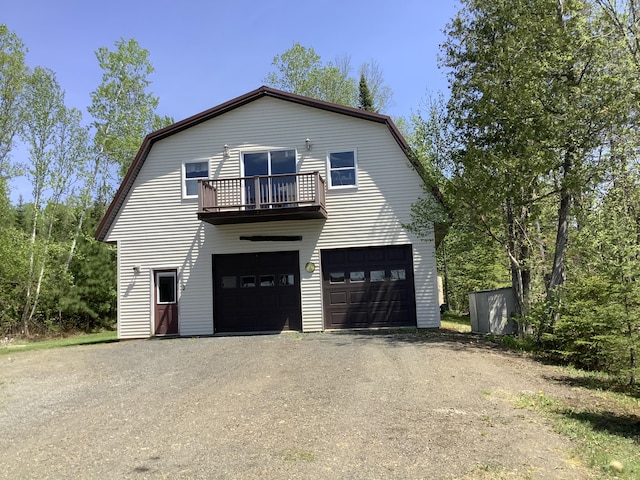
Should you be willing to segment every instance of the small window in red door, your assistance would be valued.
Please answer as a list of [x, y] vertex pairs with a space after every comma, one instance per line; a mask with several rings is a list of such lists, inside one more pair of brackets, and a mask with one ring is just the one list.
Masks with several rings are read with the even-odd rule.
[[176, 303], [176, 286], [175, 275], [171, 273], [166, 274], [158, 274], [157, 284], [158, 292], [158, 304], [169, 304]]

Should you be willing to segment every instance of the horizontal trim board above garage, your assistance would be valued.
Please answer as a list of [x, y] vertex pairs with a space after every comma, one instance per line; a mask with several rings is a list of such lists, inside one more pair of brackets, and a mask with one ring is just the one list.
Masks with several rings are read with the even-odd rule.
[[304, 240], [302, 236], [266, 236], [240, 236], [238, 240], [242, 240], [256, 242], [263, 242], [272, 241], [274, 242], [283, 241], [287, 242], [300, 241]]

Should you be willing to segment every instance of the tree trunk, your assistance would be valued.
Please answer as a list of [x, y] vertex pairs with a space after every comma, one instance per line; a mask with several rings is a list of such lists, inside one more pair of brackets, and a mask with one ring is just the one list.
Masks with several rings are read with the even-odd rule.
[[34, 214], [30, 239], [29, 273], [28, 272], [25, 298], [25, 302], [22, 317], [22, 326], [23, 334], [29, 336], [29, 324], [30, 316], [29, 314], [32, 300], [31, 295], [32, 284], [35, 267], [35, 257], [37, 225], [39, 211], [40, 197], [38, 191], [34, 200]]
[[554, 253], [553, 265], [546, 300], [549, 307], [549, 315], [547, 328], [552, 331], [559, 316], [557, 309], [554, 303], [558, 288], [563, 285], [566, 279], [566, 252], [568, 241], [568, 233], [571, 207], [573, 202], [573, 192], [569, 185], [571, 175], [574, 161], [573, 157], [575, 149], [573, 146], [569, 146], [565, 152], [560, 192], [560, 201], [558, 209], [558, 220]]
[[28, 318], [29, 323], [33, 318], [37, 309], [39, 298], [40, 293], [46, 265], [47, 259], [48, 250], [51, 239], [52, 233], [53, 228], [54, 218], [52, 217], [49, 222], [47, 236], [45, 240], [45, 244], [43, 252], [43, 256], [37, 281], [35, 290], [31, 304], [31, 309]]
[[569, 186], [569, 178], [572, 172], [574, 148], [568, 148], [565, 154], [563, 165], [563, 174], [560, 195], [560, 202], [558, 210], [558, 220], [555, 245], [553, 266], [549, 286], [549, 294], [553, 294], [558, 287], [564, 284], [566, 277], [565, 262], [567, 243], [568, 245], [568, 232], [571, 206], [573, 201], [573, 194], [572, 190]]
[[[69, 269], [74, 256], [75, 252], [86, 214], [91, 198], [91, 193], [95, 185], [96, 179], [100, 170], [101, 161], [104, 150], [104, 145], [101, 145], [100, 150], [96, 156], [94, 166], [91, 177], [88, 179], [88, 183], [83, 194], [81, 196], [81, 210], [77, 225], [74, 234], [65, 266], [63, 271], [67, 272]], [[109, 130], [109, 126], [107, 126], [107, 133]]]
[[636, 369], [637, 360], [636, 359], [636, 353], [634, 345], [635, 336], [634, 333], [634, 327], [633, 323], [628, 315], [629, 315], [627, 310], [627, 336], [629, 343], [629, 364], [630, 368], [629, 383], [630, 386], [634, 386], [636, 381], [635, 373]]
[[518, 313], [522, 314], [525, 309], [525, 304], [524, 289], [521, 265], [518, 256], [518, 251], [516, 237], [516, 229], [513, 208], [513, 200], [509, 198], [506, 205], [507, 235], [508, 241], [507, 248], [509, 252], [512, 287], [515, 295]]
[[[519, 256], [521, 269], [522, 293], [523, 303], [521, 311], [521, 315], [525, 316], [529, 313], [531, 289], [531, 279], [530, 260], [531, 252], [528, 231], [524, 229], [528, 226], [530, 211], [525, 205], [520, 208], [519, 228], [516, 232], [519, 243]], [[522, 194], [523, 198], [527, 198], [524, 192]]]
[[81, 211], [73, 238], [64, 268], [64, 272], [67, 272], [69, 269], [75, 253], [75, 251], [80, 234], [81, 233], [84, 220], [88, 206], [86, 201], [83, 199], [81, 206]]
[[569, 214], [572, 197], [570, 192], [561, 193], [560, 205], [558, 211], [558, 223], [556, 236], [554, 258], [550, 283], [549, 284], [549, 294], [552, 294], [559, 286], [563, 285], [566, 279], [565, 259], [568, 240], [568, 234]]

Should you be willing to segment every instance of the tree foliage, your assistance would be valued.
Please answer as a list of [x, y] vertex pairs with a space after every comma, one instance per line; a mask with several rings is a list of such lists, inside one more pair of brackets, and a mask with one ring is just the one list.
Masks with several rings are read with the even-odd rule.
[[385, 82], [382, 68], [380, 66], [374, 59], [361, 65], [360, 70], [360, 78], [364, 78], [371, 96], [372, 111], [379, 112], [385, 112], [389, 108], [392, 101], [393, 93], [390, 87]]
[[469, 293], [481, 290], [506, 287], [510, 285], [509, 269], [507, 260], [501, 253], [498, 245], [485, 238], [474, 235], [472, 231], [463, 230], [460, 225], [453, 225], [438, 248], [437, 255], [438, 270], [443, 277], [446, 291], [446, 302], [449, 308], [455, 311], [467, 311], [469, 304]]
[[368, 111], [375, 111], [373, 103], [373, 99], [366, 80], [364, 74], [361, 74], [360, 78], [359, 87], [358, 108]]
[[[564, 282], [569, 229], [574, 199], [580, 196], [599, 169], [597, 152], [604, 137], [626, 116], [629, 103], [629, 76], [611, 76], [611, 60], [619, 53], [600, 32], [601, 28], [584, 1], [528, 0], [503, 1], [467, 0], [447, 28], [442, 60], [451, 77], [451, 96], [447, 106], [451, 127], [456, 133], [458, 154], [451, 166], [452, 175], [446, 185], [456, 211], [466, 216], [473, 225], [500, 245], [510, 261], [513, 286], [524, 314], [531, 303], [537, 266], [552, 259], [546, 268], [546, 291], [553, 292]], [[551, 222], [556, 224], [552, 243], [540, 233]]]
[[[264, 80], [267, 85], [289, 92], [347, 106], [358, 107], [360, 103], [358, 81], [351, 76], [351, 61], [349, 56], [338, 57], [335, 62], [323, 62], [313, 48], [308, 48], [296, 42], [292, 47], [283, 53], [274, 57], [272, 64], [275, 70], [269, 73]], [[376, 112], [383, 111], [388, 106], [391, 96], [391, 89], [384, 84], [382, 70], [374, 61], [361, 66], [360, 72], [371, 89], [371, 110]]]
[[635, 383], [640, 373], [638, 354], [640, 350], [640, 256], [640, 178], [637, 165], [628, 165], [628, 158], [609, 159], [612, 163], [606, 178], [589, 200], [584, 202], [581, 221], [582, 227], [576, 234], [570, 253], [573, 266], [563, 291], [559, 320], [554, 331], [547, 339], [571, 362], [589, 368], [603, 369], [626, 377], [630, 383]]
[[64, 94], [51, 71], [37, 66], [27, 80], [25, 94], [25, 124], [23, 130], [23, 137], [29, 148], [30, 166], [27, 170], [27, 176], [32, 185], [33, 211], [30, 230], [28, 275], [25, 284], [25, 295], [22, 322], [23, 332], [28, 333], [30, 324], [37, 311], [44, 278], [49, 262], [49, 249], [52, 244], [52, 232], [56, 217], [57, 207], [64, 196], [68, 195], [73, 175], [78, 159], [68, 150], [77, 148], [77, 138], [69, 138], [69, 133], [80, 130], [79, 123], [79, 117], [68, 111], [64, 104]]
[[331, 102], [346, 105], [353, 105], [356, 94], [355, 82], [350, 78], [337, 66], [330, 62], [325, 64], [321, 62], [320, 56], [311, 48], [306, 48], [299, 43], [295, 43], [292, 47], [280, 55], [275, 55], [272, 64], [277, 71], [269, 73], [265, 80], [266, 83], [282, 90]]
[[[80, 111], [66, 106], [64, 92], [51, 70], [38, 66], [29, 71], [25, 64], [26, 49], [20, 39], [4, 25], [0, 25], [0, 208], [0, 275], [0, 334], [28, 334], [79, 329], [89, 330], [113, 324], [115, 320], [116, 292], [116, 265], [114, 247], [93, 240], [92, 235], [103, 213], [114, 183], [118, 183], [131, 162], [144, 136], [152, 130], [165, 126], [172, 120], [155, 114], [158, 101], [148, 90], [153, 70], [146, 51], [134, 40], [119, 40], [114, 50], [99, 48], [95, 55], [104, 73], [102, 82], [91, 95], [90, 118], [85, 122]], [[26, 204], [20, 195], [18, 205], [12, 206], [8, 196], [7, 177], [21, 169], [32, 187], [30, 199]], [[18, 138], [29, 152], [27, 160], [22, 166], [13, 162], [11, 155]]]
[[22, 125], [24, 111], [23, 104], [23, 90], [28, 71], [25, 62], [26, 49], [23, 43], [15, 33], [10, 31], [5, 24], [0, 24], [0, 177], [6, 177], [13, 173], [13, 169], [10, 168], [9, 155], [14, 145], [14, 140]]
[[88, 109], [92, 117], [92, 126], [95, 130], [94, 143], [97, 155], [106, 161], [107, 166], [116, 165], [120, 179], [126, 173], [140, 145], [140, 139], [153, 130], [171, 123], [171, 119], [158, 117], [155, 111], [158, 105], [158, 98], [148, 91], [151, 81], [149, 76], [155, 71], [149, 59], [149, 52], [143, 48], [133, 39], [120, 39], [115, 44], [115, 51], [102, 46], [95, 52], [98, 63], [103, 71], [102, 82], [91, 95], [92, 102]]
[[[625, 375], [631, 383], [637, 378], [638, 324], [639, 215], [638, 204], [638, 77], [637, 44], [638, 19], [636, 2], [557, 0], [466, 0], [445, 31], [447, 38], [442, 47], [441, 65], [449, 71], [451, 89], [449, 101], [432, 102], [411, 117], [413, 151], [426, 167], [428, 184], [436, 185], [443, 194], [450, 225], [450, 251], [466, 236], [469, 242], [452, 255], [465, 259], [458, 264], [448, 261], [450, 276], [463, 278], [466, 289], [474, 288], [473, 279], [482, 279], [482, 288], [492, 287], [496, 278], [468, 266], [498, 266], [495, 247], [509, 263], [510, 277], [525, 319], [533, 328], [540, 345], [577, 364]], [[417, 203], [414, 207], [415, 226], [419, 229], [440, 215]], [[475, 250], [477, 259], [465, 258], [465, 252]]]

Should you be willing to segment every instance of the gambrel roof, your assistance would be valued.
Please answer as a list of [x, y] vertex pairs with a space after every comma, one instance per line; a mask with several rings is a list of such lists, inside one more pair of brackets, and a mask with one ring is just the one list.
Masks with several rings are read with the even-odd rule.
[[[165, 138], [252, 102], [263, 97], [270, 97], [339, 114], [346, 115], [386, 125], [395, 140], [419, 174], [424, 178], [424, 168], [415, 159], [408, 144], [389, 116], [379, 114], [355, 108], [339, 105], [263, 86], [257, 89], [219, 105], [149, 134], [145, 138], [139, 150], [94, 235], [97, 240], [103, 241], [124, 202], [154, 143]], [[439, 195], [435, 195], [440, 201]]]

